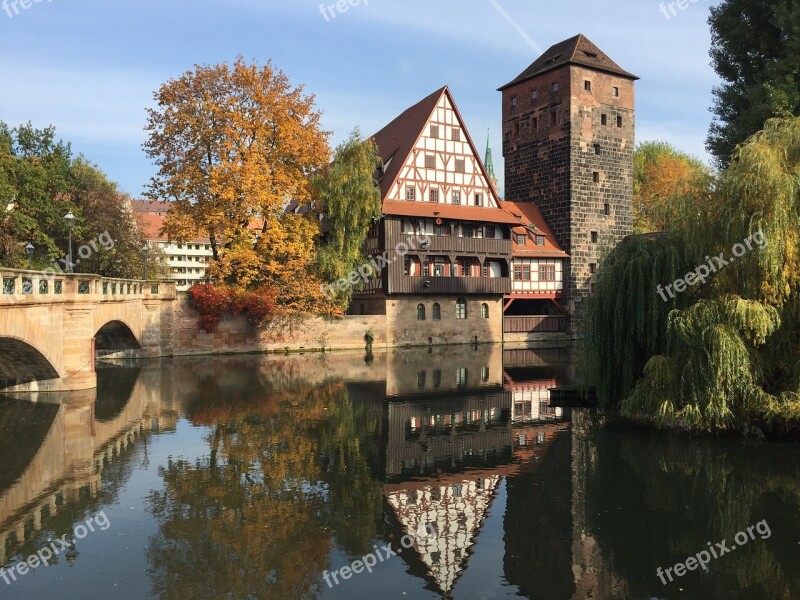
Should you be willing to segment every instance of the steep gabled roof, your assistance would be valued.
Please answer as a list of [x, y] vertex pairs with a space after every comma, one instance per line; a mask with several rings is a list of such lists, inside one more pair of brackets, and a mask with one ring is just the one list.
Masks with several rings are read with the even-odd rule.
[[500, 91], [544, 73], [570, 64], [577, 65], [616, 75], [633, 80], [639, 80], [637, 76], [624, 70], [582, 34], [553, 45], [517, 77], [513, 80], [499, 88]]
[[380, 188], [384, 199], [400, 172], [406, 160], [424, 129], [443, 93], [447, 90], [446, 85], [406, 110], [374, 135], [373, 138], [376, 144], [385, 169], [379, 179]]

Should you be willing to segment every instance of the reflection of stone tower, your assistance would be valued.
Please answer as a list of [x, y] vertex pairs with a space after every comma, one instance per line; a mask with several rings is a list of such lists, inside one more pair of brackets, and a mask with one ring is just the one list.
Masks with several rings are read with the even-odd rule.
[[570, 256], [565, 282], [567, 309], [572, 316], [571, 328], [574, 333], [580, 324], [582, 303], [591, 292], [592, 274], [604, 250], [613, 247], [632, 231], [632, 197], [633, 189], [632, 156], [634, 141], [634, 83], [638, 78], [622, 69], [584, 36], [580, 35], [553, 46], [511, 82], [500, 88], [503, 94], [503, 154], [505, 158], [505, 199], [516, 202], [535, 202], [560, 244]]

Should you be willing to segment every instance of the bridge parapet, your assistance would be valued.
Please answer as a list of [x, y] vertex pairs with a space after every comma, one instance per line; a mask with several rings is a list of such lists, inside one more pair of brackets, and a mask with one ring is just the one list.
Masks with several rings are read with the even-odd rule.
[[135, 280], [107, 278], [91, 274], [57, 274], [39, 271], [16, 270], [0, 267], [0, 307], [10, 305], [43, 303], [50, 304], [83, 302], [117, 302], [129, 300], [175, 300], [177, 296], [176, 282], [167, 280]]

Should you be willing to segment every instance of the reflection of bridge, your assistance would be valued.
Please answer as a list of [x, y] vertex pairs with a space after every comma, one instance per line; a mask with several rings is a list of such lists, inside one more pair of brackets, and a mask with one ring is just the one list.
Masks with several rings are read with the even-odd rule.
[[[0, 400], [0, 424], [15, 424], [4, 429], [16, 432], [0, 443], [4, 452], [5, 472], [0, 480], [0, 567], [23, 544], [28, 542], [65, 508], [95, 498], [100, 488], [100, 479], [104, 470], [119, 459], [156, 421], [160, 430], [173, 428], [177, 413], [163, 408], [161, 398], [138, 376], [131, 386], [122, 390], [118, 408], [108, 418], [100, 420], [95, 413], [96, 390], [64, 393], [57, 404], [31, 403], [26, 400]], [[26, 416], [25, 421], [37, 423], [37, 431], [19, 431], [20, 416]], [[31, 456], [23, 453], [29, 448], [36, 451]]]
[[143, 356], [157, 356], [169, 353], [172, 345], [171, 319], [176, 293], [174, 282], [148, 282], [108, 279], [93, 275], [64, 275], [54, 276], [36, 272], [1, 269], [2, 291], [0, 295], [0, 390], [7, 392], [38, 391], [42, 392], [82, 390], [95, 387], [94, 352], [134, 351]]

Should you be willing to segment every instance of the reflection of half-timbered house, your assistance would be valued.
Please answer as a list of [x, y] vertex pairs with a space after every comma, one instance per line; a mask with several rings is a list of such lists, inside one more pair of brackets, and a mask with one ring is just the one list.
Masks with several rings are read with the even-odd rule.
[[384, 164], [378, 176], [382, 196], [384, 218], [370, 230], [366, 248], [374, 256], [384, 255], [389, 265], [354, 298], [349, 312], [356, 314], [386, 314], [389, 341], [399, 343], [455, 343], [501, 341], [502, 335], [503, 299], [511, 290], [512, 227], [519, 224], [518, 219], [504, 209], [447, 87], [432, 94], [404, 112], [373, 136]]

